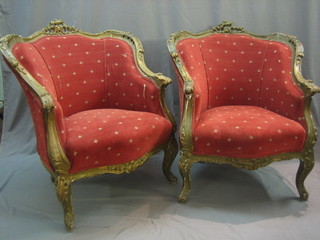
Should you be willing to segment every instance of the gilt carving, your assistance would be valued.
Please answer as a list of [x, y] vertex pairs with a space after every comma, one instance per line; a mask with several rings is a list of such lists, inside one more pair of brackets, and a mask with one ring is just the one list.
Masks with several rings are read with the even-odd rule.
[[[176, 127], [175, 121], [165, 102], [165, 89], [168, 84], [171, 83], [171, 79], [166, 77], [159, 73], [154, 73], [148, 69], [144, 61], [144, 52], [141, 41], [130, 33], [126, 32], [111, 30], [100, 33], [86, 33], [72, 26], [68, 26], [61, 20], [52, 20], [48, 26], [28, 37], [24, 37], [16, 35], [8, 35], [0, 39], [0, 49], [2, 53], [17, 74], [20, 75], [24, 89], [32, 93], [37, 106], [43, 117], [44, 125], [45, 138], [47, 150], [45, 157], [41, 156], [43, 164], [49, 172], [52, 180], [55, 183], [57, 196], [63, 207], [64, 213], [65, 226], [68, 231], [71, 231], [73, 227], [74, 217], [71, 198], [71, 183], [77, 180], [91, 177], [107, 173], [117, 174], [128, 173], [133, 171], [142, 164], [150, 157], [163, 149], [165, 152], [163, 163], [163, 172], [170, 183], [176, 183], [176, 178], [171, 171], [171, 166], [178, 150], [174, 134]], [[12, 52], [12, 48], [14, 44], [20, 42], [31, 43], [41, 38], [47, 38], [54, 35], [67, 35], [74, 34], [94, 39], [107, 37], [119, 39], [129, 44], [134, 54], [135, 63], [139, 70], [141, 75], [154, 82], [158, 88], [160, 105], [164, 114], [172, 124], [172, 130], [170, 138], [164, 143], [154, 148], [139, 158], [125, 163], [111, 165], [107, 165], [100, 167], [92, 168], [74, 173], [70, 173], [71, 165], [63, 144], [61, 143], [57, 127], [58, 125], [54, 111], [55, 107], [53, 98], [49, 93], [22, 65]], [[46, 157], [49, 160], [50, 166], [46, 165]]]
[[238, 27], [231, 22], [229, 21], [224, 21], [219, 25], [217, 26], [212, 28], [211, 31], [213, 33], [227, 33], [232, 34], [243, 33], [247, 33], [247, 32], [244, 28]]
[[[201, 33], [192, 33], [185, 31], [181, 31], [170, 35], [167, 43], [169, 51], [178, 71], [177, 71], [182, 81], [183, 92], [184, 90], [183, 99], [184, 103], [180, 129], [180, 145], [181, 155], [179, 163], [180, 172], [184, 182], [181, 192], [178, 198], [180, 202], [186, 201], [190, 186], [190, 168], [192, 163], [205, 162], [209, 163], [228, 164], [238, 168], [243, 168], [251, 170], [266, 166], [276, 161], [286, 160], [298, 157], [301, 161], [296, 180], [297, 187], [301, 199], [305, 200], [309, 197], [304, 186], [304, 180], [310, 172], [314, 164], [313, 155], [313, 148], [317, 138], [317, 134], [310, 110], [311, 96], [316, 93], [320, 92], [320, 88], [315, 85], [311, 80], [306, 80], [302, 75], [301, 70], [301, 66], [303, 58], [303, 49], [302, 45], [296, 37], [280, 33], [273, 33], [269, 35], [258, 35], [251, 33], [240, 27], [235, 26], [232, 22], [224, 21], [219, 25]], [[267, 41], [277, 41], [285, 44], [292, 49], [292, 57], [293, 79], [303, 91], [303, 96], [305, 105], [304, 115], [300, 120], [305, 119], [308, 129], [308, 133], [304, 148], [301, 152], [287, 152], [259, 158], [253, 158], [247, 159], [232, 157], [194, 154], [194, 146], [192, 133], [194, 113], [193, 105], [195, 101], [193, 85], [193, 80], [189, 75], [187, 70], [183, 62], [178, 53], [177, 45], [181, 40], [190, 38], [199, 39], [206, 38], [214, 34], [244, 34], [249, 36]]]
[[74, 33], [78, 33], [80, 30], [72, 26], [66, 26], [63, 20], [54, 20], [49, 23], [48, 27], [44, 28], [43, 30], [46, 35], [60, 35]]

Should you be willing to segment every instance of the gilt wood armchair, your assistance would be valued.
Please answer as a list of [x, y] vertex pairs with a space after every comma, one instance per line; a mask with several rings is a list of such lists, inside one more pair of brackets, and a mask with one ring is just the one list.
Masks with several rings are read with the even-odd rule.
[[7, 63], [15, 74], [25, 92], [32, 114], [37, 140], [37, 149], [42, 162], [51, 175], [56, 187], [57, 196], [63, 206], [65, 225], [68, 231], [73, 229], [74, 216], [71, 197], [71, 183], [76, 180], [107, 173], [117, 174], [131, 172], [144, 163], [148, 158], [161, 150], [165, 151], [163, 163], [163, 173], [171, 183], [176, 183], [176, 177], [171, 173], [170, 168], [178, 150], [177, 144], [174, 136], [175, 128], [175, 122], [165, 103], [165, 88], [172, 80], [159, 73], [153, 73], [145, 66], [142, 45], [140, 41], [130, 33], [117, 31], [107, 31], [96, 34], [85, 33], [73, 27], [65, 25], [62, 20], [54, 20], [45, 28], [26, 38], [15, 35], [8, 35], [1, 39], [1, 51]]
[[266, 36], [252, 34], [230, 22], [225, 21], [216, 27], [198, 34], [183, 31], [172, 34], [167, 42], [168, 47], [176, 68], [179, 79], [181, 114], [180, 138], [181, 150], [179, 165], [179, 169], [183, 179], [183, 185], [179, 198], [180, 202], [186, 202], [190, 189], [190, 171], [193, 163], [202, 162], [228, 164], [235, 167], [253, 170], [276, 161], [298, 158], [300, 163], [296, 177], [296, 185], [301, 199], [306, 200], [309, 196], [303, 183], [314, 166], [314, 155], [313, 148], [316, 141], [317, 134], [310, 109], [311, 97], [320, 91], [311, 81], [303, 78], [301, 72], [301, 64], [303, 56], [303, 46], [295, 37], [277, 32]]

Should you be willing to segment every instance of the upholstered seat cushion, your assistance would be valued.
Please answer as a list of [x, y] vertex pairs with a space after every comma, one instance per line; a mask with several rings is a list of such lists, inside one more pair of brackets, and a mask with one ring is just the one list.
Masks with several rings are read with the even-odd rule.
[[98, 109], [80, 112], [72, 115], [65, 119], [66, 131], [66, 139], [65, 148], [72, 165], [70, 172], [73, 173], [101, 166], [123, 163], [137, 159], [156, 147], [166, 142], [172, 130], [172, 125], [169, 120], [159, 115], [153, 113], [115, 109]]
[[297, 152], [302, 151], [305, 142], [306, 134], [305, 129], [297, 122], [260, 107], [252, 106], [224, 106], [213, 108], [202, 113], [194, 130], [194, 153], [202, 155], [217, 155], [230, 157], [247, 158], [258, 158], [286, 152]]

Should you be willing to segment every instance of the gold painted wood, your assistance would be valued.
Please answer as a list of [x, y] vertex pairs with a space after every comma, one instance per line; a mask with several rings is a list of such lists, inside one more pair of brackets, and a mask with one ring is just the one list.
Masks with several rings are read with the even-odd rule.
[[[312, 169], [314, 165], [314, 156], [313, 149], [317, 139], [317, 133], [310, 108], [311, 102], [311, 97], [315, 94], [320, 92], [320, 88], [313, 83], [312, 80], [307, 80], [302, 76], [301, 69], [303, 55], [303, 47], [301, 43], [296, 37], [281, 33], [273, 33], [269, 35], [259, 35], [247, 32], [246, 30], [233, 24], [232, 22], [224, 21], [219, 25], [201, 33], [191, 33], [186, 31], [182, 31], [171, 34], [167, 42], [167, 46], [178, 73], [183, 81], [183, 99], [184, 103], [181, 123], [180, 128], [180, 140], [181, 144], [180, 148], [181, 154], [179, 162], [179, 167], [180, 173], [183, 179], [183, 184], [181, 192], [178, 198], [179, 202], [186, 202], [190, 190], [191, 182], [190, 170], [193, 163], [201, 162], [227, 164], [240, 168], [251, 170], [266, 166], [273, 162], [295, 158], [300, 159], [300, 165], [296, 177], [296, 184], [301, 200], [307, 200], [308, 194], [305, 188], [304, 183], [305, 179]], [[293, 61], [292, 66], [294, 79], [297, 84], [303, 91], [305, 103], [304, 115], [307, 125], [307, 137], [304, 148], [302, 152], [291, 152], [253, 159], [243, 159], [231, 157], [195, 155], [193, 152], [192, 124], [193, 114], [194, 94], [193, 81], [181, 60], [179, 57], [176, 46], [179, 41], [188, 38], [200, 39], [213, 34], [243, 34], [254, 37], [259, 39], [282, 42], [289, 46], [293, 51]]]
[[[11, 34], [0, 39], [0, 49], [3, 55], [12, 68], [22, 79], [26, 85], [35, 95], [39, 100], [42, 106], [43, 114], [47, 136], [47, 140], [48, 158], [53, 171], [44, 166], [50, 173], [52, 182], [55, 183], [57, 196], [63, 207], [65, 227], [69, 231], [73, 230], [74, 220], [74, 215], [71, 196], [71, 183], [77, 180], [91, 177], [107, 173], [116, 174], [128, 173], [133, 171], [144, 163], [147, 159], [161, 150], [165, 151], [163, 163], [163, 172], [170, 183], [176, 183], [176, 178], [171, 171], [171, 166], [178, 150], [177, 143], [175, 137], [176, 124], [174, 119], [165, 102], [165, 88], [173, 81], [160, 73], [154, 73], [147, 68], [144, 59], [144, 52], [141, 41], [130, 33], [114, 30], [110, 30], [99, 33], [90, 33], [84, 32], [72, 26], [68, 26], [61, 20], [52, 20], [48, 26], [28, 37]], [[22, 42], [32, 42], [42, 37], [56, 35], [69, 35], [70, 33], [97, 39], [108, 37], [117, 38], [125, 41], [130, 45], [133, 50], [136, 63], [141, 74], [153, 81], [159, 89], [159, 94], [160, 104], [166, 117], [169, 119], [173, 126], [173, 130], [170, 138], [168, 142], [153, 149], [138, 159], [125, 163], [100, 167], [71, 174], [69, 171], [71, 166], [68, 158], [60, 142], [58, 135], [56, 122], [53, 110], [54, 104], [52, 97], [33, 77], [19, 62], [12, 53], [11, 49], [15, 43]]]

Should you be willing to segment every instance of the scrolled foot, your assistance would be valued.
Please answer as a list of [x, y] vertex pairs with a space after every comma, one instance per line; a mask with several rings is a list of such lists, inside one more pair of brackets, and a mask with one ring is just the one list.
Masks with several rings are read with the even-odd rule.
[[182, 155], [179, 162], [179, 170], [182, 177], [183, 181], [182, 189], [178, 198], [179, 203], [183, 203], [187, 201], [188, 195], [190, 191], [191, 183], [190, 171], [191, 169], [192, 163], [189, 159]]
[[306, 192], [302, 192], [304, 193], [299, 193], [300, 195], [300, 199], [304, 201], [308, 200], [309, 194]]
[[179, 197], [178, 195], [178, 202], [181, 203], [185, 203], [187, 200], [187, 194], [183, 193], [180, 193]]
[[74, 224], [74, 217], [72, 213], [66, 213], [64, 217], [64, 221], [65, 225], [67, 231], [70, 232], [73, 230]]
[[308, 197], [309, 195], [304, 185], [304, 182], [306, 178], [313, 168], [314, 164], [314, 159], [313, 152], [310, 153], [310, 154], [306, 156], [302, 159], [300, 159], [300, 164], [297, 172], [296, 179], [296, 184], [300, 197], [300, 199], [304, 201], [308, 200]]

